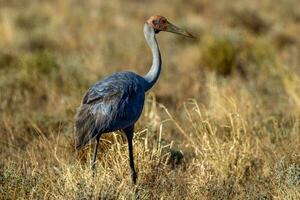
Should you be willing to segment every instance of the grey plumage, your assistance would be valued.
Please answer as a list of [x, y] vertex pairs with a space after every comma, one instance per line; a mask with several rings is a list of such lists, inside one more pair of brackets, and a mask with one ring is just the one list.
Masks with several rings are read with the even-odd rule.
[[76, 148], [78, 149], [86, 145], [90, 140], [95, 138], [97, 134], [101, 134], [123, 129], [135, 123], [139, 117], [142, 111], [145, 97], [144, 81], [142, 77], [132, 72], [120, 72], [112, 75], [95, 84], [87, 91], [77, 112], [75, 125], [76, 141]]

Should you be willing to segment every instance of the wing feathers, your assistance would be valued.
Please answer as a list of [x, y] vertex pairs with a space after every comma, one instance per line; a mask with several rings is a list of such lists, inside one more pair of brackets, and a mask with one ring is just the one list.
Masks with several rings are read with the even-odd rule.
[[115, 74], [97, 83], [88, 90], [83, 99], [80, 107], [78, 108], [75, 120], [75, 131], [76, 149], [80, 148], [86, 145], [89, 141], [97, 136], [97, 134], [114, 131], [130, 125], [136, 121], [142, 111], [144, 100], [144, 91], [143, 87], [140, 83], [136, 74], [129, 72], [124, 72]]

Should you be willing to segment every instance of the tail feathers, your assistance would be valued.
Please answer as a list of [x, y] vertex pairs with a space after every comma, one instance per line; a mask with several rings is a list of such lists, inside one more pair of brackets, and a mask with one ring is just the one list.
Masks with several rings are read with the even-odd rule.
[[75, 146], [77, 150], [81, 149], [82, 148], [92, 140], [97, 134], [97, 129], [95, 126], [95, 121], [94, 116], [90, 114], [88, 105], [81, 105], [77, 112], [75, 119]]
[[84, 137], [82, 138], [75, 137], [75, 146], [76, 150], [79, 150], [86, 146], [90, 141], [96, 137], [97, 133], [96, 129], [95, 129], [91, 131]]

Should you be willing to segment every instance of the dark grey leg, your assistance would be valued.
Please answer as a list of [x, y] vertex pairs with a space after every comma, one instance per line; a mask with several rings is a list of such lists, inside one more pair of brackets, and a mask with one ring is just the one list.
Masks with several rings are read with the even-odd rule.
[[129, 156], [130, 161], [129, 159], [129, 161], [131, 173], [131, 177], [133, 184], [136, 184], [137, 174], [135, 170], [134, 164], [133, 151], [133, 147], [132, 142], [134, 131], [134, 126], [131, 126], [125, 129], [124, 130], [125, 133], [127, 137], [128, 142]]
[[93, 173], [93, 177], [95, 173], [95, 170], [96, 160], [98, 148], [100, 139], [100, 133], [99, 136], [96, 137], [96, 145], [95, 146], [93, 159], [91, 169], [92, 167]]

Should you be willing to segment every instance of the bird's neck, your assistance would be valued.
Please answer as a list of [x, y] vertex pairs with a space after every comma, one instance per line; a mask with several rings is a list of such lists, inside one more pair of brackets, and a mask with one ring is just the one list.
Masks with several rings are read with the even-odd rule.
[[161, 64], [162, 64], [160, 52], [159, 47], [156, 40], [155, 35], [155, 33], [152, 27], [151, 27], [146, 23], [144, 26], [144, 32], [145, 38], [151, 50], [153, 59], [152, 61], [152, 65], [148, 73], [144, 76], [145, 82], [145, 91], [147, 91], [153, 87], [153, 86], [156, 82], [160, 74], [161, 70]]

